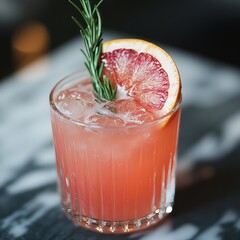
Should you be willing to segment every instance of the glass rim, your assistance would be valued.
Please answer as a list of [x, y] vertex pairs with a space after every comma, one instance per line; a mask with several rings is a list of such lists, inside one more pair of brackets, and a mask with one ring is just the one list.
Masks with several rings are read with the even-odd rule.
[[121, 126], [101, 125], [97, 125], [85, 123], [84, 122], [73, 119], [65, 114], [57, 108], [56, 103], [53, 96], [58, 86], [65, 82], [70, 81], [74, 79], [80, 75], [84, 75], [89, 76], [88, 72], [85, 70], [81, 72], [80, 71], [70, 74], [66, 76], [55, 84], [52, 89], [49, 96], [50, 108], [64, 119], [73, 123], [74, 124], [84, 127], [92, 128], [97, 129], [123, 129], [144, 127], [152, 125], [156, 125], [160, 124], [164, 122], [164, 118], [167, 122], [166, 118], [174, 114], [181, 107], [182, 103], [182, 94], [180, 94], [178, 101], [174, 108], [172, 109], [168, 112], [156, 119], [149, 122], [144, 123], [140, 124], [126, 126]]

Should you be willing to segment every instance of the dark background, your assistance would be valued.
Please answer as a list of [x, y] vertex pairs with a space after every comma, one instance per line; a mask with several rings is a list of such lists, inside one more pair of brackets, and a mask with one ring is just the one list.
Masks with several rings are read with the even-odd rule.
[[[204, 56], [231, 64], [236, 66], [240, 66], [240, 62], [239, 58], [240, 52], [240, 0], [234, 0], [144, 0], [105, 0], [101, 8], [104, 29], [118, 31], [149, 40], [164, 43], [197, 53]], [[14, 52], [13, 40], [29, 22], [34, 22], [44, 27], [46, 31], [48, 39], [45, 48], [37, 54], [33, 55], [35, 59], [45, 53], [50, 51], [73, 37], [78, 35], [78, 30], [72, 22], [70, 15], [79, 15], [68, 2], [67, 0], [0, 0], [0, 79], [1, 79], [26, 64], [19, 63], [22, 59], [22, 53]], [[29, 34], [25, 37], [29, 39]], [[21, 56], [19, 60], [19, 53]]]

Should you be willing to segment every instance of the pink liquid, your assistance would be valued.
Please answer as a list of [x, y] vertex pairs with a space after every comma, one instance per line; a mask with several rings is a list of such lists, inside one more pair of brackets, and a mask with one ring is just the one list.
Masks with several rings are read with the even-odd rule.
[[[97, 104], [89, 90], [90, 86], [86, 81], [81, 84], [72, 86], [66, 91], [61, 91], [55, 96], [56, 106], [70, 118], [65, 118], [52, 108], [51, 114], [57, 167], [62, 204], [64, 208], [71, 216], [77, 222], [81, 225], [87, 225], [86, 220], [96, 219], [101, 221], [112, 222], [140, 221], [137, 226], [141, 229], [141, 220], [153, 218], [156, 223], [156, 216], [160, 220], [165, 213], [171, 210], [174, 198], [175, 184], [175, 170], [180, 108], [166, 118], [156, 122], [156, 117], [130, 100], [117, 101], [113, 104]], [[80, 92], [78, 99], [84, 99], [84, 106], [80, 113], [70, 112], [77, 106], [64, 104], [66, 99], [68, 103], [76, 101], [76, 94]], [[83, 121], [89, 125], [74, 122], [73, 120]], [[104, 233], [104, 229], [95, 228]], [[86, 89], [86, 93], [83, 98], [83, 94]], [[122, 231], [118, 229], [113, 232]], [[68, 108], [72, 110], [67, 112]]]

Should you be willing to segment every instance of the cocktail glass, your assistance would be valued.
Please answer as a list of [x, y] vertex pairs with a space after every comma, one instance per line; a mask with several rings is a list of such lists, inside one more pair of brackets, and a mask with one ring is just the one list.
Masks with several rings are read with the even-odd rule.
[[[114, 126], [91, 124], [84, 122], [81, 118], [77, 119], [72, 117], [73, 112], [69, 114], [61, 110], [58, 105], [63, 95], [58, 95], [65, 90], [77, 87], [85, 89], [86, 81], [89, 77], [87, 72], [70, 75], [59, 82], [50, 93], [51, 116], [56, 157], [56, 162], [58, 177], [58, 183], [61, 196], [61, 205], [68, 216], [76, 223], [86, 228], [103, 233], [122, 233], [140, 230], [157, 223], [168, 213], [172, 211], [175, 189], [175, 174], [179, 124], [181, 108], [181, 97], [173, 110], [156, 120], [140, 124]], [[92, 104], [81, 95], [79, 99], [84, 106]]]

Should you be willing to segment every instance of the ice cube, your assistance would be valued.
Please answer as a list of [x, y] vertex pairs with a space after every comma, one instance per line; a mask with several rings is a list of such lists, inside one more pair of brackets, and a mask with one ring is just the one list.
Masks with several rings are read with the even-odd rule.
[[90, 83], [88, 83], [84, 85], [76, 85], [69, 88], [59, 93], [56, 99], [58, 109], [63, 113], [73, 119], [84, 123], [89, 124], [104, 126], [118, 126], [135, 125], [144, 123], [149, 122], [155, 119], [155, 115], [149, 112], [140, 104], [131, 98], [125, 99], [118, 99], [114, 101], [110, 102], [97, 102], [92, 89], [88, 89], [91, 87]]
[[89, 113], [94, 106], [94, 98], [92, 93], [91, 92], [81, 91], [74, 89], [69, 89], [71, 90], [67, 90], [63, 91], [58, 95], [57, 100], [58, 101], [57, 106], [60, 111], [75, 120], [78, 120], [85, 115]]
[[88, 120], [89, 120], [89, 124], [92, 124], [102, 126], [124, 126], [125, 124], [125, 122], [120, 118], [115, 116], [105, 115], [100, 115], [97, 114], [90, 116]]
[[70, 89], [72, 90], [67, 90], [67, 94], [70, 94], [73, 100], [74, 99], [79, 100], [87, 102], [94, 102], [95, 99], [92, 92], [84, 91], [86, 90], [80, 91], [81, 90]]
[[109, 115], [113, 115], [118, 117], [122, 119], [128, 125], [140, 124], [152, 121], [155, 119], [155, 115], [149, 112], [142, 106], [133, 99], [123, 99], [121, 100], [117, 100], [113, 102], [111, 102], [107, 104], [102, 108], [104, 113]]

